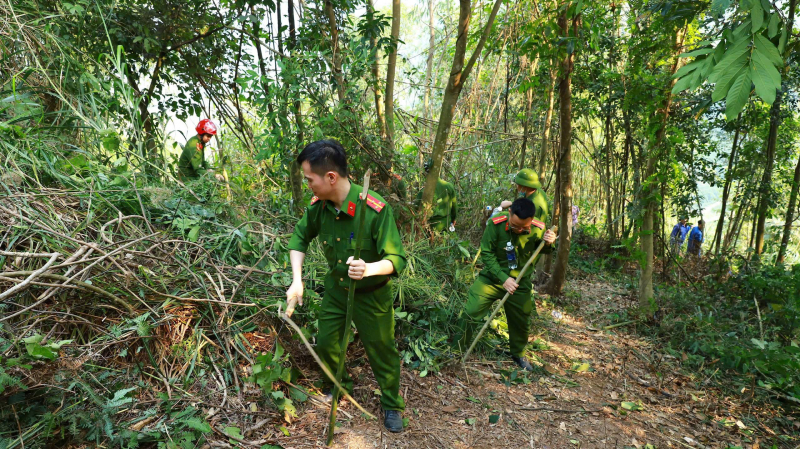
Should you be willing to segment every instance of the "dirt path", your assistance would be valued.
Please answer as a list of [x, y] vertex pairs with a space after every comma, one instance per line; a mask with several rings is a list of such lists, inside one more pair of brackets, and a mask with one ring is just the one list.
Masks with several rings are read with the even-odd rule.
[[[672, 447], [759, 448], [758, 440], [775, 432], [765, 424], [755, 426], [743, 424], [766, 420], [773, 411], [748, 409], [751, 405], [738, 398], [721, 397], [720, 391], [708, 387], [708, 379], [688, 377], [679, 373], [680, 359], [664, 354], [642, 339], [626, 334], [623, 327], [607, 330], [592, 326], [591, 320], [631, 305], [623, 292], [597, 279], [572, 281], [569, 288], [584, 306], [579, 313], [555, 321], [547, 304], [537, 303], [540, 316], [534, 354], [540, 358], [541, 372], [515, 379], [512, 363], [503, 361], [471, 362], [469, 370], [455, 365], [422, 379], [416, 372], [404, 370], [401, 387], [407, 406], [408, 429], [397, 436], [383, 431], [380, 422], [364, 420], [349, 402], [340, 406], [352, 419], [341, 413], [334, 448], [668, 448]], [[299, 419], [287, 426], [289, 437], [276, 431], [272, 436], [286, 449], [323, 446], [328, 409], [310, 401], [298, 409]], [[354, 397], [377, 415], [380, 405], [374, 391], [377, 387], [366, 364], [353, 369], [355, 375], [364, 375], [357, 385]], [[751, 418], [743, 421], [742, 414]]]

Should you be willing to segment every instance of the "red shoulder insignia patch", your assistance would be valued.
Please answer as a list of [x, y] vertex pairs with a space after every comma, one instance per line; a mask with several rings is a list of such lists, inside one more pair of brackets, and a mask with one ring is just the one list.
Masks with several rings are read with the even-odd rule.
[[319, 201], [319, 198], [317, 196], [313, 196], [310, 201], [310, 205], [313, 205]]
[[492, 219], [492, 222], [497, 225], [498, 224], [505, 222], [508, 218], [508, 216], [506, 215], [501, 215]]
[[199, 151], [200, 151], [204, 148], [203, 147], [201, 143], [197, 143], [196, 145], [196, 149]]
[[351, 217], [355, 217], [356, 205], [354, 202], [350, 201], [349, 201], [347, 209], [347, 214], [351, 216]]
[[536, 219], [533, 219], [531, 224], [541, 229], [545, 229], [545, 224], [542, 222]]
[[380, 201], [376, 198], [371, 195], [368, 194], [366, 200], [367, 205], [373, 209], [377, 212], [380, 213], [383, 208], [385, 207], [385, 203], [384, 203]]

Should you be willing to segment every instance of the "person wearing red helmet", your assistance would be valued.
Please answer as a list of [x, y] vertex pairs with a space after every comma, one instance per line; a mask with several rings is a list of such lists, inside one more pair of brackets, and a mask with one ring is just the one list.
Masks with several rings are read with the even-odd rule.
[[[207, 170], [212, 173], [204, 156], [204, 150], [206, 146], [217, 132], [217, 127], [210, 119], [202, 119], [196, 127], [197, 135], [190, 138], [187, 142], [180, 157], [178, 165], [180, 177], [183, 179], [198, 179], [202, 173], [201, 168]], [[216, 174], [217, 178], [222, 177]]]

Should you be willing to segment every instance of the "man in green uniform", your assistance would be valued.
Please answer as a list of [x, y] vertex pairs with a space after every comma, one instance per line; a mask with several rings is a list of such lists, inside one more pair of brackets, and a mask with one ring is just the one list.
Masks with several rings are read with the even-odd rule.
[[[429, 226], [433, 231], [440, 232], [449, 227], [452, 232], [454, 230], [457, 211], [457, 203], [454, 186], [450, 183], [439, 178], [434, 192], [434, 200], [432, 213], [428, 221]], [[432, 166], [432, 160], [425, 161], [424, 168], [427, 174]], [[423, 189], [417, 194], [417, 203], [421, 204]]]
[[546, 243], [540, 254], [552, 251], [551, 244], [555, 241], [556, 235], [550, 230], [545, 231], [544, 223], [534, 218], [536, 209], [532, 201], [526, 198], [518, 198], [512, 203], [508, 212], [503, 212], [491, 219], [482, 237], [480, 248], [480, 258], [484, 267], [470, 289], [468, 295], [468, 301], [464, 311], [461, 346], [465, 350], [471, 343], [475, 328], [490, 310], [494, 301], [502, 299], [506, 292], [511, 293], [504, 306], [508, 324], [510, 352], [515, 363], [525, 370], [532, 370], [531, 364], [523, 355], [528, 340], [529, 320], [534, 307], [532, 299], [532, 285], [530, 276], [524, 276], [518, 285], [515, 280], [520, 271], [542, 240]]
[[[531, 169], [522, 169], [517, 174], [515, 178], [516, 188], [518, 197], [522, 197], [530, 199], [534, 204], [536, 208], [536, 212], [534, 218], [540, 222], [547, 223], [549, 216], [549, 200], [543, 188], [535, 171]], [[492, 218], [498, 215], [502, 210], [506, 209], [512, 204], [511, 201], [505, 200], [493, 211]]]
[[[198, 179], [202, 173], [201, 169], [206, 170], [210, 173], [213, 173], [204, 157], [204, 150], [206, 146], [216, 134], [217, 128], [215, 124], [209, 119], [202, 119], [196, 127], [197, 134], [188, 140], [181, 154], [178, 164], [180, 178], [183, 180], [192, 179]], [[218, 174], [215, 177], [219, 180], [224, 180], [223, 176]]]
[[[340, 344], [345, 328], [346, 305], [350, 278], [358, 280], [353, 313], [353, 319], [382, 393], [381, 404], [385, 414], [384, 426], [391, 432], [400, 432], [403, 428], [401, 415], [405, 405], [399, 394], [400, 370], [400, 357], [395, 344], [393, 299], [389, 279], [403, 270], [406, 264], [406, 256], [393, 215], [391, 206], [373, 191], [369, 191], [361, 249], [361, 259], [353, 260], [356, 229], [356, 209], [362, 186], [351, 183], [347, 176], [346, 154], [340, 143], [334, 140], [321, 140], [307, 145], [297, 158], [309, 187], [315, 195], [305, 213], [295, 228], [288, 245], [293, 276], [293, 281], [287, 292], [287, 299], [297, 298], [301, 307], [303, 293], [302, 266], [309, 243], [317, 236], [321, 243], [329, 269], [324, 280], [325, 289], [319, 316], [319, 330], [316, 350], [322, 360], [334, 373], [339, 362]], [[352, 379], [346, 374], [341, 384], [352, 392]], [[327, 377], [323, 385], [328, 389], [333, 385]]]

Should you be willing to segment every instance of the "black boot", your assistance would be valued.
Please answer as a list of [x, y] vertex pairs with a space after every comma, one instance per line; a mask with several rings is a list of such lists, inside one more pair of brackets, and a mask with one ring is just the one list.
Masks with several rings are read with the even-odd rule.
[[528, 361], [523, 357], [516, 356], [512, 356], [512, 360], [521, 368], [526, 371], [533, 371], [533, 368], [529, 361]]
[[403, 431], [403, 421], [401, 416], [401, 412], [396, 410], [385, 410], [385, 416], [384, 425], [387, 430], [393, 433], [398, 433]]

